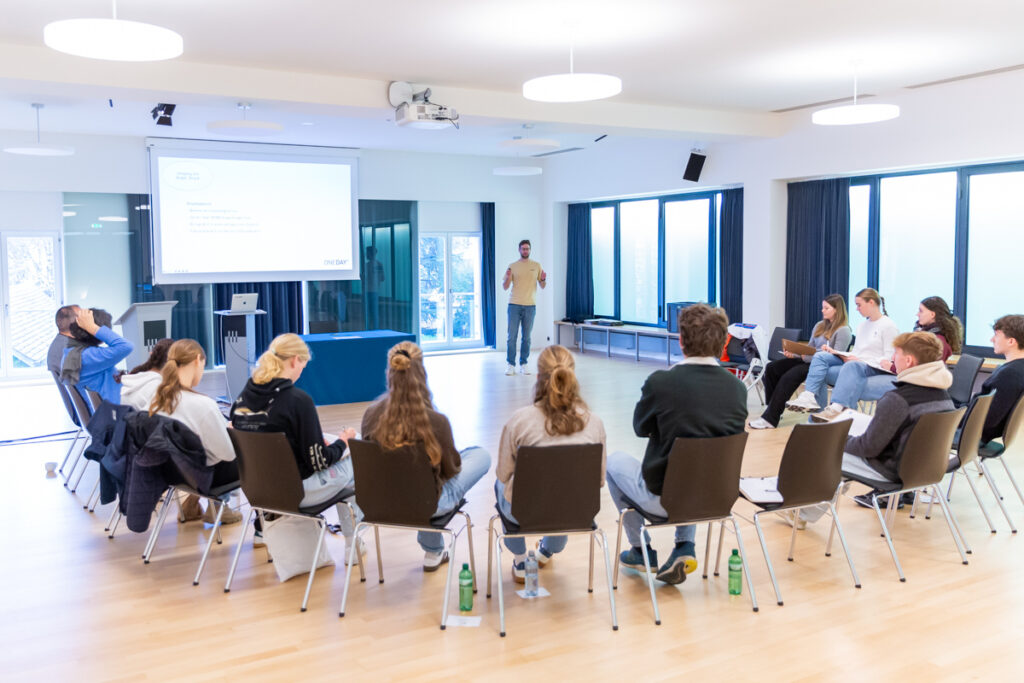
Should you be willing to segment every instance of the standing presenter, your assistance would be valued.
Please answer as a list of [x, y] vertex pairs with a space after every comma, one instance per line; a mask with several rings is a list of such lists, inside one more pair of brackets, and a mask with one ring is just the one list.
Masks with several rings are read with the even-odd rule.
[[546, 274], [539, 263], [530, 259], [531, 245], [530, 240], [522, 240], [519, 244], [520, 259], [512, 263], [506, 270], [502, 285], [504, 290], [512, 288], [509, 299], [508, 310], [507, 367], [505, 374], [510, 376], [516, 374], [516, 344], [520, 326], [522, 330], [522, 338], [519, 355], [520, 372], [524, 375], [530, 374], [527, 365], [530, 348], [531, 335], [536, 311], [535, 294], [538, 283], [542, 289], [546, 286]]

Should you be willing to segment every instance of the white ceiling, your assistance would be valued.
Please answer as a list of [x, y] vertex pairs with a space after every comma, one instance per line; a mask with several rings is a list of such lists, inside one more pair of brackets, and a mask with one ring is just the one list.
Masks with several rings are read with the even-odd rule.
[[[858, 62], [862, 91], [885, 97], [908, 86], [1024, 64], [1024, 3], [1011, 0], [715, 0], [471, 0], [360, 2], [353, 0], [119, 0], [119, 17], [164, 25], [184, 35], [185, 55], [172, 64], [128, 65], [98, 63], [58, 54], [42, 47], [42, 27], [50, 21], [80, 16], [110, 16], [109, 0], [3, 1], [0, 6], [0, 129], [31, 130], [35, 124], [29, 101], [44, 101], [43, 130], [138, 135], [165, 133], [148, 121], [148, 111], [158, 100], [179, 103], [173, 135], [211, 137], [204, 125], [210, 120], [236, 117], [235, 102], [254, 101], [253, 118], [266, 117], [286, 124], [285, 141], [366, 147], [444, 150], [465, 153], [512, 155], [498, 143], [516, 134], [554, 136], [564, 145], [584, 144], [603, 132], [670, 135], [680, 140], [780, 133], [770, 112], [849, 96], [853, 62]], [[522, 101], [518, 88], [529, 77], [568, 70], [568, 44], [575, 44], [576, 70], [614, 73], [624, 80], [623, 94], [606, 102], [581, 105], [538, 105]], [[429, 84], [436, 100], [464, 113], [462, 131], [398, 131], [390, 121], [383, 88], [392, 79]], [[522, 123], [536, 124], [524, 134]]]

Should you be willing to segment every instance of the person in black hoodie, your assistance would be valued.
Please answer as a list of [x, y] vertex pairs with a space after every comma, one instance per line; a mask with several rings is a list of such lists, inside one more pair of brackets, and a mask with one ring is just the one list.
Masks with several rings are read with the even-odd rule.
[[[311, 354], [305, 342], [297, 335], [289, 333], [274, 338], [266, 352], [261, 355], [252, 376], [232, 406], [230, 416], [233, 428], [245, 431], [281, 432], [286, 436], [296, 461], [305, 491], [301, 506], [311, 506], [329, 499], [346, 489], [355, 489], [351, 459], [347, 452], [347, 441], [357, 433], [349, 428], [331, 443], [325, 439], [314, 402], [308, 394], [294, 385], [310, 360]], [[348, 515], [340, 514], [339, 520], [347, 542], [351, 542], [354, 530]]]

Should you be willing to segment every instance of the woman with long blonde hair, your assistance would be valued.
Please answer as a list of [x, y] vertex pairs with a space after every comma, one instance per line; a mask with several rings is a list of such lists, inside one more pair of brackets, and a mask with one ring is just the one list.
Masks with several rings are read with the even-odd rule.
[[[233, 427], [245, 431], [282, 432], [287, 439], [302, 478], [305, 495], [300, 506], [311, 506], [330, 500], [345, 490], [355, 486], [351, 460], [347, 455], [347, 441], [355, 436], [355, 430], [349, 429], [330, 442], [324, 436], [314, 402], [308, 394], [294, 385], [311, 359], [309, 348], [297, 334], [287, 333], [276, 337], [258, 360], [253, 374], [232, 406], [230, 413]], [[351, 542], [354, 531], [349, 514], [339, 514], [339, 522], [347, 542]], [[258, 529], [256, 544], [260, 542], [262, 531]]]
[[[234, 449], [227, 432], [227, 424], [214, 399], [193, 390], [203, 378], [206, 356], [202, 346], [192, 338], [175, 341], [168, 349], [166, 362], [162, 365], [160, 382], [148, 410], [149, 414], [165, 415], [184, 423], [200, 438], [207, 456], [207, 465], [213, 468], [213, 481], [211, 486], [215, 488], [239, 480]], [[201, 517], [207, 522], [215, 523], [215, 506], [210, 505], [204, 514], [197, 498], [190, 495], [182, 504], [182, 520], [187, 521]], [[226, 507], [221, 520], [222, 525], [241, 521], [241, 515]]]
[[[602, 486], [604, 482], [604, 465], [606, 438], [604, 427], [600, 418], [590, 412], [580, 393], [573, 356], [565, 347], [553, 345], [545, 348], [538, 357], [536, 382], [533, 403], [516, 411], [505, 425], [501, 435], [496, 473], [495, 492], [497, 503], [504, 517], [514, 521], [511, 511], [516, 457], [520, 447], [577, 444], [602, 444]], [[526, 544], [524, 538], [505, 538], [505, 545], [514, 554], [512, 571], [514, 580], [520, 583], [525, 582]], [[567, 536], [545, 536], [537, 545], [536, 558], [540, 566], [547, 565], [553, 554], [563, 551], [567, 542]]]
[[[456, 449], [450, 423], [433, 405], [423, 361], [422, 350], [412, 342], [404, 341], [392, 347], [388, 352], [387, 393], [367, 408], [362, 421], [361, 431], [364, 439], [375, 441], [386, 450], [407, 446], [421, 446], [433, 469], [438, 499], [435, 516], [449, 512], [455, 508], [469, 490], [490, 468], [490, 455], [483, 448], [471, 447], [460, 452]], [[425, 553], [423, 567], [426, 572], [435, 571], [449, 559], [440, 533], [419, 531], [418, 540]]]

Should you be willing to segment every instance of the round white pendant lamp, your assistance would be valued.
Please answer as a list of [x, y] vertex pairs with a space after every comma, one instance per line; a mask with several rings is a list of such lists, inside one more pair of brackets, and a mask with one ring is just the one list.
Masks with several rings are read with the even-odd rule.
[[179, 34], [169, 29], [151, 24], [117, 19], [116, 0], [112, 0], [113, 18], [84, 18], [61, 20], [47, 24], [44, 28], [44, 43], [52, 49], [76, 56], [103, 60], [137, 62], [166, 60], [178, 57], [183, 53], [183, 39]]
[[831, 107], [812, 112], [812, 123], [819, 125], [835, 126], [842, 125], [854, 125], [879, 122], [897, 118], [900, 114], [900, 109], [897, 105], [880, 103], [870, 104], [858, 104], [858, 80], [856, 70], [854, 73], [853, 104]]
[[41, 143], [40, 136], [40, 110], [44, 108], [44, 104], [34, 103], [31, 106], [36, 110], [36, 142], [17, 145], [12, 145], [4, 148], [4, 152], [17, 155], [47, 157], [69, 156], [74, 154], [74, 148], [68, 146], [52, 145]]
[[620, 93], [622, 89], [622, 82], [620, 78], [608, 74], [588, 73], [575, 73], [574, 68], [574, 50], [570, 47], [570, 69], [568, 73], [550, 75], [530, 79], [523, 84], [523, 96], [528, 99], [542, 102], [565, 103], [591, 101], [611, 97]]

